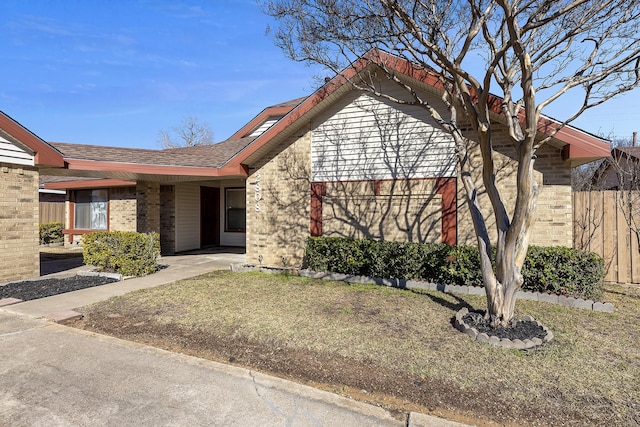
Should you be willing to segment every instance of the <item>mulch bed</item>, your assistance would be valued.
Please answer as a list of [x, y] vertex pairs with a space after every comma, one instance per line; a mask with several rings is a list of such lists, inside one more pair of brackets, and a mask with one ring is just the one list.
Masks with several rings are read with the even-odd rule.
[[502, 326], [493, 328], [488, 321], [484, 319], [484, 314], [479, 312], [470, 312], [462, 317], [464, 321], [467, 325], [476, 329], [480, 333], [485, 333], [490, 336], [496, 336], [501, 339], [520, 340], [539, 338], [543, 340], [547, 334], [543, 327], [532, 321], [517, 321], [514, 325], [506, 327]]
[[15, 282], [0, 286], [0, 299], [5, 298], [16, 298], [25, 301], [37, 299], [101, 285], [116, 282], [117, 280], [113, 278], [97, 276], [74, 276], [65, 278], [53, 278], [29, 281]]

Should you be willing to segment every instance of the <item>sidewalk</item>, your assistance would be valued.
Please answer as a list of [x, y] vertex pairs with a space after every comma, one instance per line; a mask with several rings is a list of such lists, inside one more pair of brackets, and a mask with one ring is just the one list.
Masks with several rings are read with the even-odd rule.
[[[118, 296], [140, 289], [153, 287], [202, 274], [216, 269], [229, 269], [232, 263], [244, 263], [246, 258], [244, 254], [227, 252], [221, 253], [213, 253], [205, 251], [200, 251], [184, 254], [161, 257], [158, 263], [166, 267], [151, 275], [147, 276], [127, 279], [122, 281], [100, 286], [6, 306], [7, 310], [17, 313], [30, 315], [39, 318], [43, 317], [50, 320], [59, 321], [73, 316], [72, 310], [79, 307], [105, 300], [113, 296]], [[43, 266], [42, 270], [57, 271], [57, 273], [40, 277], [62, 277], [76, 274], [79, 270], [88, 269], [84, 266], [77, 266], [78, 259], [70, 260], [48, 261], [60, 265], [67, 262], [72, 268], [66, 269]]]
[[[164, 284], [217, 269], [228, 269], [231, 263], [244, 262], [243, 254], [201, 253], [161, 258], [168, 267], [152, 275], [8, 306], [0, 308], [0, 418], [0, 425], [23, 426], [240, 426], [418, 426], [452, 427], [464, 425], [413, 412], [406, 419], [397, 419], [384, 409], [299, 384], [240, 368], [180, 354], [56, 324], [46, 320], [76, 308], [135, 290]], [[78, 267], [60, 274], [73, 274]]]

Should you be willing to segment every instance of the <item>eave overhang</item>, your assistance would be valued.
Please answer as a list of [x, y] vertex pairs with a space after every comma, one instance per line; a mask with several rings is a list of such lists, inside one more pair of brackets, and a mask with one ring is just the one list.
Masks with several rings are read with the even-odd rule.
[[[312, 112], [327, 99], [351, 89], [349, 82], [357, 79], [360, 74], [376, 67], [381, 67], [420, 83], [429, 90], [435, 93], [442, 93], [444, 86], [437, 73], [433, 70], [422, 68], [411, 62], [379, 50], [372, 50], [356, 61], [352, 65], [336, 76], [297, 106], [290, 111], [280, 120], [229, 161], [228, 165], [251, 164], [270, 145], [293, 133], [300, 126], [298, 122], [305, 118], [310, 117]], [[555, 144], [559, 144], [563, 150], [563, 159], [575, 166], [610, 156], [610, 146], [607, 141], [569, 125], [564, 125], [549, 117], [541, 116], [536, 129], [544, 136], [551, 136]], [[503, 113], [501, 109], [502, 98], [490, 94], [488, 104], [492, 113], [499, 119]], [[525, 119], [521, 109], [519, 116], [520, 120]]]
[[7, 115], [0, 111], [0, 128], [9, 135], [33, 151], [35, 164], [37, 166], [64, 167], [64, 162], [62, 154], [43, 140]]

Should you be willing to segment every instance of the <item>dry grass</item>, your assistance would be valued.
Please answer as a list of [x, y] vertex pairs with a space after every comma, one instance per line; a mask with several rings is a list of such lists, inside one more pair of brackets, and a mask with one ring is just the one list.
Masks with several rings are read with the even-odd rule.
[[[174, 338], [158, 336], [150, 339], [148, 330], [167, 331], [166, 326], [182, 331], [250, 342], [263, 351], [303, 352], [318, 355], [320, 359], [333, 357], [356, 365], [373, 366], [381, 372], [392, 372], [417, 384], [427, 381], [440, 396], [437, 400], [411, 401], [411, 392], [399, 393], [398, 397], [436, 413], [466, 414], [466, 420], [503, 423], [507, 420], [515, 424], [636, 425], [640, 422], [640, 293], [637, 288], [608, 287], [605, 298], [616, 305], [616, 313], [608, 314], [565, 308], [542, 303], [518, 301], [518, 313], [534, 315], [555, 333], [554, 341], [536, 350], [524, 352], [493, 347], [472, 341], [452, 327], [451, 320], [456, 311], [464, 306], [484, 308], [484, 297], [426, 292], [420, 293], [383, 287], [312, 280], [298, 277], [214, 272], [199, 277], [133, 293], [82, 309], [86, 317], [80, 326], [175, 349]], [[182, 349], [191, 354], [234, 361], [232, 355], [183, 343]], [[145, 330], [145, 337], [124, 330], [127, 322]], [[331, 381], [330, 388], [338, 391], [351, 384], [342, 383]], [[117, 328], [107, 324], [114, 319], [122, 320]], [[287, 376], [297, 375], [273, 368], [274, 372]], [[369, 390], [369, 399], [375, 401], [374, 390]], [[312, 383], [315, 378], [299, 378]], [[505, 413], [496, 412], [502, 406]]]

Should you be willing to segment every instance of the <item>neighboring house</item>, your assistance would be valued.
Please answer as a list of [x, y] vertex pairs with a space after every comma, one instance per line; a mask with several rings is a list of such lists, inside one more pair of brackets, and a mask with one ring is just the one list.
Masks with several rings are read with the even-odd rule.
[[[307, 236], [342, 236], [407, 241], [473, 244], [475, 239], [450, 137], [438, 128], [426, 112], [418, 108], [394, 104], [356, 90], [339, 75], [308, 97], [267, 108], [226, 141], [212, 145], [164, 150], [149, 150], [52, 143], [63, 155], [66, 169], [48, 168], [41, 173], [95, 178], [50, 184], [45, 187], [68, 190], [66, 233], [70, 242], [77, 241], [84, 233], [99, 229], [116, 230], [159, 231], [164, 254], [215, 245], [246, 247], [248, 263], [278, 266], [300, 266]], [[571, 167], [608, 156], [610, 147], [604, 140], [567, 125], [537, 151], [536, 176], [541, 188], [531, 244], [572, 246]], [[515, 163], [498, 107], [492, 116], [499, 181], [508, 207], [515, 199]], [[416, 86], [421, 96], [437, 105], [440, 101], [437, 75], [387, 54], [388, 66], [396, 70], [396, 76]], [[376, 75], [376, 66], [363, 59], [347, 72], [351, 78]], [[540, 138], [557, 129], [558, 123], [544, 116], [539, 123]], [[394, 96], [404, 96], [398, 86], [381, 76], [378, 86]], [[489, 202], [481, 195], [481, 206], [488, 212]]]
[[38, 167], [64, 167], [62, 155], [46, 143], [3, 112], [0, 112], [0, 283], [39, 276], [39, 235], [38, 226], [39, 220]]
[[611, 152], [611, 157], [603, 161], [593, 174], [591, 181], [591, 189], [600, 190], [619, 190], [623, 189], [627, 190], [632, 189], [636, 190], [640, 189], [640, 147], [634, 146], [630, 147], [616, 147]]

